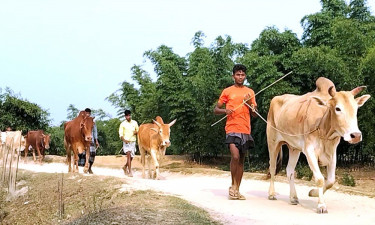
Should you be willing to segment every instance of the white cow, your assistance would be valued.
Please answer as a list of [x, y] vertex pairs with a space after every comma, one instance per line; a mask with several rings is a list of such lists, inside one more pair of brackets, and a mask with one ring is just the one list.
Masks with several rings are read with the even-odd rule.
[[[271, 102], [267, 120], [267, 138], [270, 161], [270, 167], [269, 167], [271, 178], [270, 182], [269, 195], [269, 200], [276, 200], [274, 186], [275, 175], [277, 172], [277, 167], [281, 168], [282, 154], [281, 147], [285, 144], [289, 149], [289, 159], [287, 167], [287, 175], [290, 185], [290, 200], [291, 204], [298, 204], [298, 199], [295, 188], [294, 181], [294, 170], [301, 152], [305, 154], [306, 158], [315, 178], [317, 189], [313, 189], [309, 192], [309, 196], [319, 197], [317, 209], [317, 213], [327, 213], [327, 208], [322, 194], [333, 185], [335, 181], [336, 157], [336, 149], [341, 137], [346, 141], [353, 144], [360, 142], [363, 138], [357, 124], [357, 111], [370, 97], [370, 95], [364, 95], [357, 98], [353, 98], [365, 87], [358, 87], [350, 91], [344, 91], [336, 92], [333, 82], [325, 78], [321, 77], [316, 82], [317, 89], [302, 96], [288, 94], [274, 97]], [[327, 178], [326, 181], [320, 170], [319, 166], [327, 166]]]

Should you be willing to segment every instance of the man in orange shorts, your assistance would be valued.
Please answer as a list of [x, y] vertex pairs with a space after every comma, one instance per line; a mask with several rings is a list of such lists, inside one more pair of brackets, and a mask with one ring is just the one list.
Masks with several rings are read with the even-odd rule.
[[[239, 191], [244, 169], [244, 164], [245, 154], [249, 149], [254, 147], [254, 141], [251, 135], [250, 114], [254, 117], [257, 106], [254, 91], [243, 84], [246, 79], [246, 66], [237, 63], [233, 68], [233, 72], [232, 76], [235, 84], [223, 90], [214, 111], [215, 114], [227, 114], [227, 119], [225, 128], [226, 134], [226, 138], [225, 142], [228, 146], [231, 154], [230, 168], [231, 172], [232, 184], [229, 188], [229, 199], [235, 199], [244, 200], [246, 199]], [[245, 106], [244, 101], [253, 108], [251, 110], [246, 104]], [[225, 103], [225, 109], [223, 107]]]

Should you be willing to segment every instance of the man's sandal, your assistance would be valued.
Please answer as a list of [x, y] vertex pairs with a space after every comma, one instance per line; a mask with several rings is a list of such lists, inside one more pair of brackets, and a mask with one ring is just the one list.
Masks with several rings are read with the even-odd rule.
[[240, 194], [238, 190], [235, 190], [231, 187], [229, 187], [229, 199], [232, 200], [246, 200], [245, 196], [241, 194]]
[[246, 200], [245, 196], [241, 194], [238, 192], [238, 200]]
[[228, 198], [231, 200], [238, 200], [238, 196], [235, 190], [231, 187], [229, 187], [229, 194]]

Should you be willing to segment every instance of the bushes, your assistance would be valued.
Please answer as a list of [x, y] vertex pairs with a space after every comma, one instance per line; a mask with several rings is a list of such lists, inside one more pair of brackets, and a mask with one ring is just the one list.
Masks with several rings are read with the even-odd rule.
[[357, 185], [356, 184], [354, 177], [351, 174], [347, 173], [345, 173], [344, 172], [343, 177], [340, 178], [338, 182], [340, 182], [338, 183], [345, 186], [349, 186], [353, 187]]
[[296, 167], [295, 169], [297, 177], [297, 179], [301, 179], [309, 181], [312, 179], [313, 173], [309, 167], [310, 166], [304, 165], [303, 165], [299, 163]]

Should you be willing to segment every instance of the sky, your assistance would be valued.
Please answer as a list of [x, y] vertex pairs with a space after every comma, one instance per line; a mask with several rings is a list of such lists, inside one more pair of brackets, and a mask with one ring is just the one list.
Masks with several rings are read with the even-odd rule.
[[[151, 62], [143, 57], [143, 53], [149, 50], [155, 50], [162, 45], [167, 45], [177, 54], [183, 57], [194, 50], [191, 40], [197, 31], [202, 31], [205, 35], [205, 46], [209, 47], [218, 36], [231, 36], [234, 43], [244, 43], [250, 45], [266, 27], [275, 26], [281, 33], [286, 29], [292, 30], [300, 38], [303, 32], [300, 22], [303, 17], [320, 11], [321, 5], [319, 0], [247, 0], [79, 0], [1, 0], [0, 7], [0, 85], [3, 94], [7, 86], [23, 99], [36, 104], [50, 113], [51, 125], [58, 125], [67, 118], [67, 109], [70, 104], [82, 110], [88, 107], [94, 109], [102, 109], [113, 117], [117, 117], [117, 109], [105, 99], [120, 88], [120, 84], [125, 81], [134, 83], [131, 78], [131, 66], [140, 65], [156, 80]], [[373, 16], [375, 9], [375, 0], [367, 2]]]

